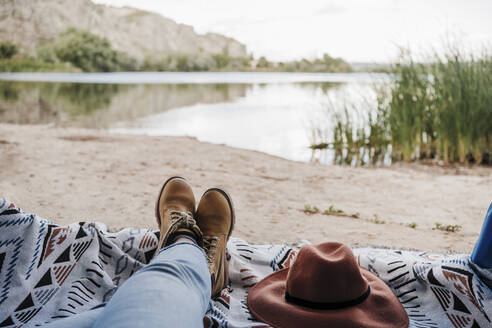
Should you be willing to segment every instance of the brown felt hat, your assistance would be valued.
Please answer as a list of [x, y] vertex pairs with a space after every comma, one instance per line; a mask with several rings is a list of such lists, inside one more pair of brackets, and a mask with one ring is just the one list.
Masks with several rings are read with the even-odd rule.
[[284, 268], [266, 277], [255, 285], [250, 291], [247, 300], [250, 311], [258, 319], [276, 328], [307, 327], [326, 327], [405, 328], [409, 326], [409, 322], [407, 314], [397, 298], [386, 284], [371, 272], [359, 266], [351, 250], [345, 244], [330, 242], [317, 245], [306, 245], [301, 248], [296, 259], [290, 268]]

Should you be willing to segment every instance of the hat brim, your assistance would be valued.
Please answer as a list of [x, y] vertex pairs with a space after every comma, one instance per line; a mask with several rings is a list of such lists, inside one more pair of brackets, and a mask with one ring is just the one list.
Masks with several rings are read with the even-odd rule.
[[[287, 302], [285, 298], [285, 289], [287, 276], [289, 268], [285, 268], [269, 275], [255, 285], [250, 291], [247, 298], [247, 303], [252, 314], [258, 319], [277, 328], [312, 327], [344, 327], [387, 328], [407, 328], [409, 324], [408, 315], [401, 304], [388, 286], [380, 279], [368, 270], [360, 268], [362, 276], [368, 281], [371, 290], [367, 299], [358, 305], [336, 310], [316, 310]], [[327, 280], [327, 284], [334, 283]]]

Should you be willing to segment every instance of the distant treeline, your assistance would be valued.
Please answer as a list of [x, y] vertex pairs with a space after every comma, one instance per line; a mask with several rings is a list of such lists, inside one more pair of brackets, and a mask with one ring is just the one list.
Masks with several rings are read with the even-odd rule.
[[266, 70], [289, 72], [322, 72], [343, 73], [352, 71], [350, 64], [340, 58], [334, 58], [325, 53], [322, 57], [311, 61], [307, 59], [302, 59], [298, 61], [278, 62], [279, 63], [270, 62], [264, 57], [260, 57], [255, 68]]
[[55, 41], [44, 45], [36, 49], [35, 53], [30, 55], [20, 54], [18, 45], [8, 41], [0, 42], [0, 71], [9, 72], [34, 71], [73, 71], [96, 72], [133, 71], [273, 71], [298, 72], [348, 72], [352, 70], [349, 64], [340, 58], [333, 58], [326, 54], [322, 58], [311, 61], [304, 59], [297, 61], [278, 63], [268, 61], [264, 56], [256, 60], [251, 56], [238, 58], [230, 56], [225, 49], [222, 53], [212, 54], [201, 52], [197, 54], [176, 54], [148, 56], [144, 61], [139, 61], [123, 52], [113, 49], [109, 40], [94, 34], [88, 31], [69, 28]]

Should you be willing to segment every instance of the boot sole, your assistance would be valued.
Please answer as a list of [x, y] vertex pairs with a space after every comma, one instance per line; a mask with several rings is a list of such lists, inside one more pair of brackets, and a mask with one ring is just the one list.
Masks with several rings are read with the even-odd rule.
[[221, 193], [226, 199], [229, 205], [231, 212], [231, 226], [229, 230], [229, 232], [227, 236], [227, 240], [229, 240], [229, 238], [233, 230], [235, 223], [235, 211], [232, 199], [228, 193], [223, 189], [218, 187], [213, 187], [208, 189], [207, 189], [202, 196], [206, 194], [207, 192], [212, 191], [217, 191]]
[[155, 215], [158, 226], [160, 229], [161, 224], [161, 220], [159, 208], [160, 197], [161, 197], [163, 190], [167, 184], [169, 182], [174, 179], [181, 179], [187, 182], [186, 178], [179, 176], [174, 176], [167, 179], [161, 188], [157, 198], [155, 209]]

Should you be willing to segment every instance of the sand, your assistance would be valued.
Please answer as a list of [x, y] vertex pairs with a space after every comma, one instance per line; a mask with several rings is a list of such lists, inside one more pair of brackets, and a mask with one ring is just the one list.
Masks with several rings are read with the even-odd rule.
[[[201, 142], [189, 137], [162, 137], [111, 135], [101, 131], [43, 126], [21, 126], [0, 124], [0, 194], [25, 210], [60, 224], [67, 224], [77, 221], [101, 221], [114, 231], [126, 227], [155, 228], [154, 203], [161, 185], [166, 178], [175, 175], [187, 176], [194, 189], [197, 200], [208, 187], [219, 186], [229, 191], [235, 204], [237, 220], [233, 235], [251, 242], [294, 242], [307, 239], [312, 242], [339, 241], [352, 246], [375, 246], [445, 252], [470, 252], [478, 236], [486, 210], [492, 199], [492, 168], [444, 168], [419, 164], [407, 164], [386, 168], [356, 168], [294, 162], [258, 152]], [[316, 214], [308, 215], [303, 212], [305, 205], [315, 206], [322, 211], [331, 207], [343, 210], [348, 216], [339, 216]], [[458, 232], [446, 232], [434, 229], [436, 222], [447, 225], [458, 225], [463, 228]], [[358, 212], [359, 218], [349, 216]], [[416, 224], [414, 228], [407, 225]]]

